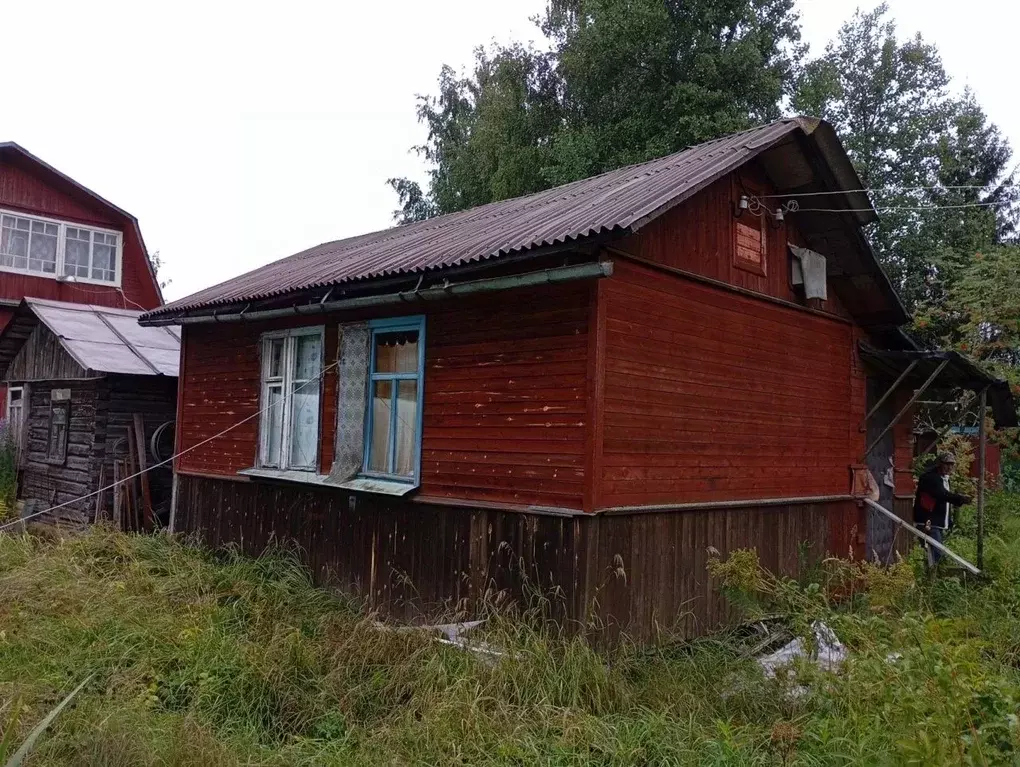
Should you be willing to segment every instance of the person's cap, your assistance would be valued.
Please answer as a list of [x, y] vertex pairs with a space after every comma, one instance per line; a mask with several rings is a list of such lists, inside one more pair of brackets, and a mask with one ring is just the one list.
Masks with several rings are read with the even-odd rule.
[[948, 465], [955, 465], [957, 462], [954, 455], [950, 453], [943, 453], [938, 456], [938, 463]]

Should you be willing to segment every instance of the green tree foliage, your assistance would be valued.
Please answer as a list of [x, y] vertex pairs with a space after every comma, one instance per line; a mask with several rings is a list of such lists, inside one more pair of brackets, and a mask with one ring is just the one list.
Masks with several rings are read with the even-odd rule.
[[550, 182], [562, 183], [667, 154], [721, 135], [779, 118], [781, 99], [790, 92], [800, 36], [798, 17], [790, 0], [576, 0], [551, 4], [541, 29], [552, 42], [562, 82], [564, 122], [554, 139], [554, 162], [548, 173]]
[[471, 76], [459, 77], [447, 66], [440, 72], [438, 95], [418, 98], [418, 118], [429, 128], [425, 145], [415, 148], [430, 164], [427, 190], [407, 179], [389, 179], [402, 204], [395, 218], [403, 223], [537, 191], [628, 164], [649, 159], [781, 116], [780, 102], [792, 92], [794, 69], [800, 53], [798, 20], [790, 0], [552, 0], [540, 24], [551, 50], [545, 52], [518, 45], [478, 51]]
[[156, 276], [160, 290], [163, 290], [171, 284], [172, 280], [170, 279], [160, 279], [159, 276], [164, 267], [164, 262], [160, 255], [159, 251], [155, 251], [149, 255], [149, 259], [152, 266], [153, 271]]
[[1020, 367], [1020, 246], [1001, 246], [984, 253], [976, 253], [969, 264], [962, 268], [960, 277], [952, 291], [950, 305], [961, 314], [959, 347], [985, 362], [1000, 366], [1007, 375]]
[[559, 88], [551, 56], [518, 44], [488, 52], [477, 48], [473, 76], [458, 78], [452, 68], [444, 67], [440, 73], [438, 96], [418, 96], [417, 118], [429, 128], [426, 143], [414, 149], [430, 163], [428, 191], [424, 192], [417, 183], [400, 177], [387, 181], [397, 193], [402, 207], [394, 214], [401, 224], [538, 191], [550, 186], [543, 172], [550, 162], [551, 138], [561, 120]]
[[[1015, 397], [1020, 401], [1020, 246], [1008, 245], [977, 253], [961, 270], [960, 276], [954, 287], [943, 311], [954, 314], [955, 335], [951, 340], [957, 348], [981, 361], [1010, 383]], [[992, 437], [1006, 452], [1007, 458], [1015, 462], [1020, 460], [1020, 429], [1003, 429], [993, 432]]]
[[824, 117], [835, 126], [866, 188], [871, 189], [882, 218], [867, 234], [907, 306], [918, 318], [913, 331], [929, 345], [949, 344], [1001, 365], [1017, 366], [1017, 335], [1006, 314], [1017, 306], [1001, 294], [1017, 250], [1001, 246], [1017, 239], [1018, 199], [1009, 144], [969, 91], [955, 93], [936, 48], [918, 36], [901, 40], [884, 4], [869, 13], [857, 11], [818, 57], [806, 61], [792, 0], [550, 0], [540, 24], [548, 50], [515, 45], [477, 51], [472, 73], [461, 77], [444, 66], [436, 96], [418, 98], [418, 117], [428, 128], [427, 141], [417, 149], [431, 168], [426, 189], [405, 178], [389, 180], [401, 201], [396, 220], [405, 223], [529, 193], [658, 156], [781, 116], [786, 101], [794, 111]]
[[[986, 249], [1014, 233], [1016, 213], [1009, 143], [988, 120], [971, 92], [954, 97], [937, 49], [918, 36], [901, 42], [884, 4], [869, 13], [857, 12], [841, 29], [822, 56], [805, 64], [792, 104], [797, 111], [819, 115], [834, 123], [865, 186], [873, 191], [882, 219], [868, 234], [907, 307], [913, 310], [945, 303], [962, 267], [978, 250]], [[949, 328], [929, 328], [926, 334], [933, 341]]]

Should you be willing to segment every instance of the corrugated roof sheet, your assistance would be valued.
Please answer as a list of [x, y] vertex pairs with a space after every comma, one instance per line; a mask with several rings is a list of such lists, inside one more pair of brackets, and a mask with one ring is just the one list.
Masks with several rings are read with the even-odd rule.
[[392, 275], [407, 274], [480, 261], [544, 246], [554, 245], [613, 231], [635, 229], [796, 132], [811, 133], [819, 122], [806, 118], [793, 118], [721, 138], [657, 160], [624, 168], [534, 194], [352, 238], [322, 244], [204, 290], [147, 313], [144, 317], [157, 317], [205, 307], [269, 298], [295, 291]]
[[74, 304], [26, 297], [24, 302], [58, 339], [66, 351], [85, 369], [104, 373], [177, 376], [180, 356], [180, 335], [176, 328], [146, 327], [138, 325], [138, 318], [143, 312], [90, 305]]

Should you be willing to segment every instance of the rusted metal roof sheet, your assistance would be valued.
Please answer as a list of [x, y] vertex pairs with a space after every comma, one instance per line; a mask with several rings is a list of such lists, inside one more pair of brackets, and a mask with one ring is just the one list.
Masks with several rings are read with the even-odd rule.
[[145, 318], [173, 315], [201, 308], [269, 298], [296, 291], [394, 275], [410, 274], [486, 260], [545, 246], [552, 246], [615, 231], [632, 231], [798, 131], [809, 136], [820, 123], [810, 118], [792, 118], [702, 144], [663, 158], [617, 170], [534, 194], [348, 239], [322, 244], [146, 313]]
[[176, 329], [157, 327], [143, 327], [138, 324], [139, 311], [27, 298], [22, 302], [59, 340], [64, 349], [86, 370], [104, 373], [177, 376], [180, 356], [180, 336]]

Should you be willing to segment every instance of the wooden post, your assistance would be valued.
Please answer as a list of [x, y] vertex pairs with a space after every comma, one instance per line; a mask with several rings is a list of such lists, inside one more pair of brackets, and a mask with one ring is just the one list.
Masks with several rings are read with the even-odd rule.
[[860, 428], [860, 432], [865, 432], [867, 423], [871, 418], [895, 391], [899, 386], [909, 375], [919, 363], [917, 359], [910, 363], [876, 403], [872, 407], [865, 417]]
[[146, 530], [151, 531], [155, 529], [155, 521], [147, 472], [146, 445], [143, 416], [139, 413], [133, 413], [133, 425], [135, 437], [135, 444], [140, 482], [142, 501], [141, 505], [145, 523]]
[[987, 387], [980, 392], [978, 409], [979, 423], [978, 470], [977, 499], [976, 503], [977, 529], [976, 556], [978, 569], [984, 569], [984, 506], [986, 463], [986, 424]]
[[881, 441], [887, 432], [891, 430], [910, 409], [920, 397], [932, 384], [941, 372], [949, 363], [949, 359], [944, 359], [936, 368], [918, 390], [914, 394], [903, 408], [893, 418], [867, 448], [864, 455], [864, 460]]
[[168, 528], [170, 533], [174, 533], [177, 531], [176, 526], [176, 521], [178, 504], [179, 488], [179, 476], [174, 468], [172, 476], [171, 499], [169, 522]]
[[95, 522], [99, 522], [106, 519], [106, 513], [104, 501], [105, 497], [105, 493], [102, 488], [104, 488], [106, 483], [106, 467], [105, 462], [100, 464], [95, 509]]
[[122, 513], [123, 509], [123, 505], [121, 501], [123, 493], [123, 489], [120, 483], [122, 473], [120, 469], [120, 460], [114, 457], [112, 462], [113, 470], [113, 523], [118, 530], [124, 531], [125, 527]]
[[124, 472], [123, 479], [125, 492], [126, 524], [125, 529], [135, 533], [140, 531], [138, 508], [138, 502], [135, 492], [137, 478], [133, 478], [137, 471], [135, 463], [136, 450], [134, 432], [132, 426], [127, 426], [127, 452], [124, 465]]

